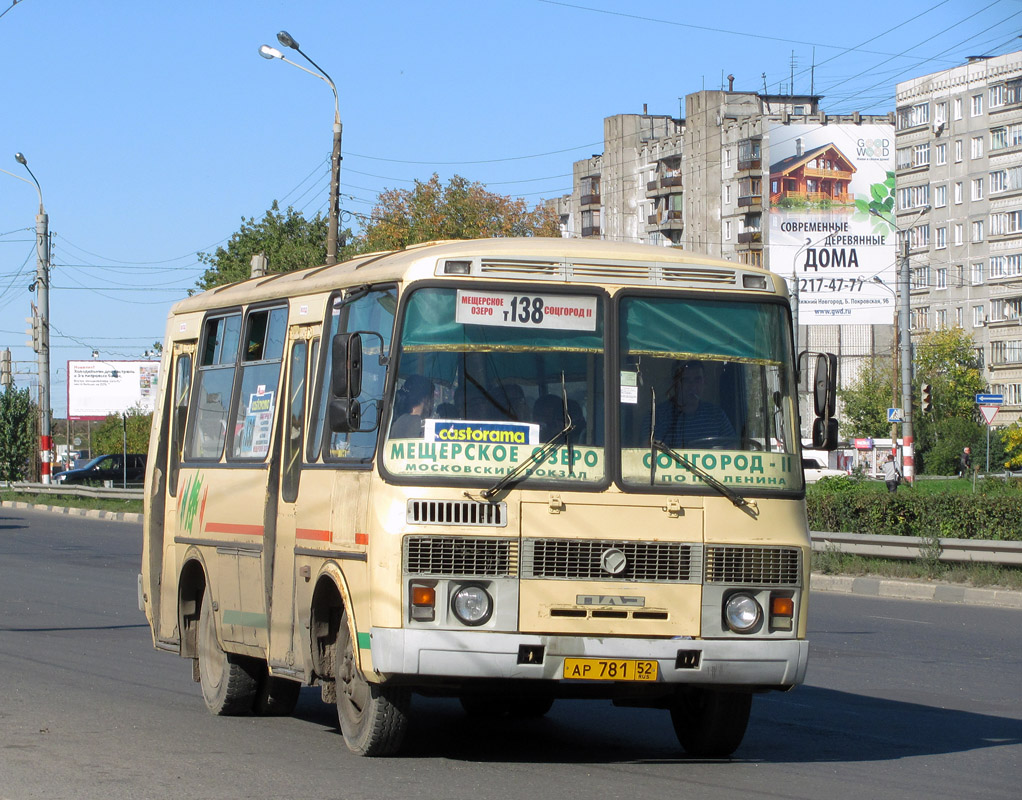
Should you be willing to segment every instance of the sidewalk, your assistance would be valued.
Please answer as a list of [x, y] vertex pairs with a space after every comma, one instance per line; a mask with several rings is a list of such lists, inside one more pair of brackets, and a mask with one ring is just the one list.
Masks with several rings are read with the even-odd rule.
[[[1017, 609], [1022, 610], [1022, 592], [1002, 589], [977, 588], [943, 582], [903, 581], [871, 577], [858, 577], [813, 573], [811, 577], [811, 587], [813, 591], [851, 594], [865, 596]], [[34, 510], [111, 521], [120, 521], [141, 524], [143, 515], [138, 513], [117, 512], [31, 504], [22, 502], [4, 501], [1, 505], [5, 507]]]

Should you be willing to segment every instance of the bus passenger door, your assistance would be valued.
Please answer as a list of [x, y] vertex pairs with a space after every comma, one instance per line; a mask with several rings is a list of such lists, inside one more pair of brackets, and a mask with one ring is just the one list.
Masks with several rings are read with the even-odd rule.
[[299, 499], [307, 505], [310, 501], [310, 488], [302, 486], [302, 449], [307, 417], [306, 413], [310, 365], [311, 328], [293, 326], [289, 334], [287, 368], [283, 392], [283, 420], [279, 436], [280, 448], [278, 496], [272, 573], [267, 586], [269, 614], [269, 643], [267, 659], [271, 672], [302, 675], [302, 664], [296, 655], [295, 632], [296, 557]]

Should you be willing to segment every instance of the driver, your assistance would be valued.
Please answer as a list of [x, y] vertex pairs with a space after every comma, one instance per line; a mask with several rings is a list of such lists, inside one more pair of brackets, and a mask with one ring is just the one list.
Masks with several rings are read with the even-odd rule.
[[705, 373], [703, 363], [697, 360], [676, 363], [672, 376], [672, 387], [667, 400], [657, 405], [654, 438], [670, 447], [677, 448], [704, 446], [710, 444], [704, 440], [714, 439], [719, 447], [723, 440], [736, 440], [737, 436], [732, 424], [719, 406], [702, 399], [705, 382]]

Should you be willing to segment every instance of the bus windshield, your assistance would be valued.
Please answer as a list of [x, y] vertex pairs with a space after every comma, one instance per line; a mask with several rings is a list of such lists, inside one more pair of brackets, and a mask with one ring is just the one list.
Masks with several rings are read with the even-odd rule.
[[398, 371], [392, 416], [385, 426], [384, 466], [394, 476], [467, 479], [474, 485], [494, 485], [517, 468], [514, 484], [565, 482], [573, 484], [595, 484], [605, 480], [605, 383], [604, 298], [598, 294], [509, 291], [445, 288], [419, 288], [407, 299], [401, 328]]
[[794, 378], [788, 366], [791, 359], [790, 323], [783, 305], [675, 297], [626, 296], [621, 299], [619, 332], [621, 464], [623, 484], [635, 486], [702, 486], [709, 482], [698, 474], [699, 468], [723, 484], [749, 490], [802, 488]]

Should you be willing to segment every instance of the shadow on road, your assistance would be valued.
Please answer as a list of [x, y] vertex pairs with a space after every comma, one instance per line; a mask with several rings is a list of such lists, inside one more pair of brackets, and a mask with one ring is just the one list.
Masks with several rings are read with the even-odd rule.
[[[1022, 720], [882, 699], [805, 685], [790, 695], [773, 695], [757, 698], [745, 740], [734, 756], [736, 760], [767, 763], [876, 762], [1022, 744]], [[414, 697], [411, 726], [401, 758], [444, 758], [471, 761], [550, 763], [645, 763], [689, 760], [677, 744], [667, 711], [615, 708], [609, 702], [560, 700], [545, 718], [530, 720], [509, 718], [482, 719], [466, 716], [457, 700]], [[305, 689], [295, 715], [338, 736], [334, 707], [319, 702], [319, 690]]]

